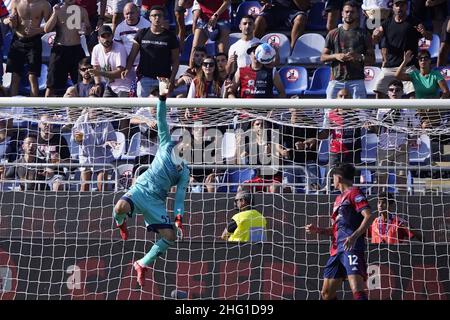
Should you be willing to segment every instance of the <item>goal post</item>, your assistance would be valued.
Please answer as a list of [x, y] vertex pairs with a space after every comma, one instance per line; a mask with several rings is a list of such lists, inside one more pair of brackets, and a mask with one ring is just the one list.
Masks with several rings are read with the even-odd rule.
[[[157, 260], [149, 271], [148, 284], [144, 289], [138, 288], [132, 263], [146, 252], [157, 238], [156, 234], [147, 232], [141, 215], [127, 220], [130, 240], [121, 240], [112, 218], [113, 206], [130, 187], [133, 179], [148, 167], [158, 145], [154, 127], [156, 99], [128, 98], [0, 98], [0, 262], [0, 299], [173, 299], [171, 292], [176, 289], [187, 292], [189, 299], [266, 299], [319, 300], [323, 280], [323, 269], [329, 256], [330, 238], [306, 235], [305, 225], [312, 223], [324, 227], [330, 226], [330, 216], [336, 194], [330, 182], [331, 155], [341, 149], [333, 142], [342, 138], [351, 141], [358, 158], [358, 176], [355, 182], [366, 193], [373, 211], [377, 216], [377, 194], [384, 188], [395, 196], [395, 211], [413, 231], [420, 232], [422, 240], [412, 239], [396, 244], [368, 243], [366, 254], [368, 269], [367, 287], [370, 299], [450, 299], [450, 166], [444, 146], [450, 145], [448, 125], [450, 102], [446, 100], [379, 100], [270, 99], [167, 99], [168, 121], [174, 138], [178, 141], [180, 155], [190, 162], [192, 176], [185, 202], [184, 238]], [[267, 240], [263, 242], [237, 243], [225, 242], [220, 237], [236, 210], [233, 197], [241, 187], [252, 192], [254, 208], [262, 213], [268, 221]], [[35, 137], [36, 151], [43, 158], [41, 163], [18, 163], [25, 153], [35, 151], [23, 142], [29, 136]], [[383, 149], [392, 137], [407, 142], [407, 149]], [[61, 163], [63, 139], [56, 145], [49, 141], [56, 135], [63, 138], [71, 156]], [[338, 293], [338, 299], [352, 299], [351, 291], [347, 282]], [[94, 146], [105, 149], [91, 158], [87, 149]], [[175, 193], [170, 193], [167, 206], [171, 216]], [[343, 138], [339, 136], [344, 128], [354, 131], [353, 136]], [[379, 160], [383, 151], [391, 160], [384, 164]], [[84, 176], [84, 171], [92, 171], [91, 177]]]

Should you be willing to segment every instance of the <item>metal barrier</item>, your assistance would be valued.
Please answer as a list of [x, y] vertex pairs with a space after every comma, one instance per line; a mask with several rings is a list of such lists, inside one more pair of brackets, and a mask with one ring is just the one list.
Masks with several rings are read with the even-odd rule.
[[[290, 183], [286, 181], [283, 181], [277, 185], [284, 187], [286, 186], [294, 188], [300, 186], [305, 188], [305, 193], [310, 193], [310, 177], [308, 171], [304, 166], [290, 165], [281, 165], [277, 166], [273, 166], [278, 170], [289, 169], [294, 169], [299, 170], [303, 172], [305, 177], [305, 183]], [[217, 164], [219, 165], [209, 164], [204, 165], [196, 164], [188, 164], [190, 169], [231, 169], [259, 169], [266, 168], [269, 166], [259, 165], [229, 165]], [[216, 187], [217, 186], [231, 186], [242, 185], [238, 183], [229, 183], [215, 182], [213, 183], [206, 183], [209, 185]], [[145, 168], [148, 168], [152, 165], [141, 165], [136, 170], [134, 178], [139, 177], [141, 171]], [[272, 186], [274, 183], [269, 183], [245, 183], [246, 186]], [[189, 185], [198, 185], [202, 186], [206, 185], [205, 182], [196, 182]]]
[[[57, 168], [62, 169], [67, 168], [70, 175], [73, 168], [88, 167], [100, 168], [104, 168], [107, 170], [112, 170], [114, 173], [114, 180], [107, 180], [102, 183], [109, 184], [114, 184], [114, 190], [116, 193], [119, 189], [119, 180], [117, 168], [111, 164], [93, 164], [65, 163], [16, 163], [13, 162], [9, 163], [4, 163], [0, 164], [0, 166], [7, 167], [22, 167], [45, 168]], [[5, 179], [1, 178], [0, 181], [2, 188], [5, 182], [8, 183], [35, 183], [39, 184], [46, 183], [48, 182], [45, 180], [31, 180], [9, 179]], [[83, 181], [79, 180], [71, 180], [70, 179], [61, 181], [62, 184], [69, 185], [73, 183], [92, 183], [96, 180]]]

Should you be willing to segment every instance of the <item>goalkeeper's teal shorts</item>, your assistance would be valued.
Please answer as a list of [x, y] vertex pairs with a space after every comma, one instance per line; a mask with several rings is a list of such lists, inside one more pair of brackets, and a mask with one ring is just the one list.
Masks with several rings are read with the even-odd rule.
[[152, 193], [145, 192], [136, 187], [132, 187], [121, 199], [126, 201], [130, 204], [131, 208], [130, 216], [138, 214], [142, 214], [148, 231], [152, 231], [156, 232], [156, 230], [161, 229], [174, 228], [167, 213], [166, 207], [166, 203], [160, 198], [151, 194]]

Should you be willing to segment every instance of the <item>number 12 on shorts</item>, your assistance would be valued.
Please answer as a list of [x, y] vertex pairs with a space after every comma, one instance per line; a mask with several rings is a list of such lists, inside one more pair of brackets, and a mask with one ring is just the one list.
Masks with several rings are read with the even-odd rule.
[[351, 265], [356, 265], [358, 264], [357, 260], [358, 262], [358, 256], [354, 255], [348, 255], [349, 263]]

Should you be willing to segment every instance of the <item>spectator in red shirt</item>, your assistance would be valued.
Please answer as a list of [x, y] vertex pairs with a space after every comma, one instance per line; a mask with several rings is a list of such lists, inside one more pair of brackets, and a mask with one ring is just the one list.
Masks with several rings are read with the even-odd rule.
[[[330, 110], [325, 116], [323, 126], [324, 130], [319, 133], [319, 139], [325, 139], [330, 138], [330, 142], [329, 165], [332, 166], [339, 162], [357, 164], [361, 162], [361, 127], [349, 127], [347, 122], [360, 116], [352, 109], [345, 109], [339, 108]], [[341, 89], [337, 94], [337, 99], [348, 99], [351, 98], [347, 89]]]
[[392, 194], [383, 192], [379, 194], [377, 206], [379, 215], [374, 221], [368, 231], [368, 235], [371, 239], [371, 243], [375, 243], [398, 244], [408, 240], [415, 239], [422, 242], [422, 237], [421, 233], [417, 231], [413, 231], [409, 229], [407, 221], [395, 214], [395, 200]]
[[[216, 41], [218, 52], [228, 52], [228, 46], [230, 29], [229, 22], [230, 18], [229, 11], [231, 4], [231, 0], [197, 0], [200, 8], [200, 17], [197, 22], [193, 40], [192, 48], [199, 46], [205, 45], [208, 39]], [[191, 50], [190, 66], [192, 66], [193, 55], [194, 49]]]

